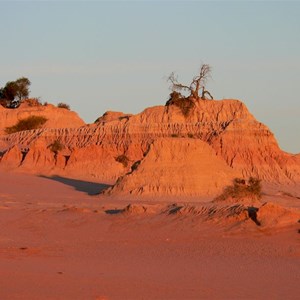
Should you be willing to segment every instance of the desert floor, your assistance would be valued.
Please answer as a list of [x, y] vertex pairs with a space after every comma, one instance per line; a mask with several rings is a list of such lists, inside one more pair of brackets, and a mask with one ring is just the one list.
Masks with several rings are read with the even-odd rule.
[[299, 299], [300, 289], [300, 243], [299, 224], [284, 227], [264, 229], [258, 226], [251, 220], [245, 223], [226, 223], [214, 220], [203, 222], [197, 216], [162, 213], [169, 204], [153, 200], [148, 206], [148, 212], [143, 214], [143, 203], [139, 202], [128, 213], [121, 211], [130, 203], [126, 200], [94, 195], [104, 187], [100, 184], [57, 177], [51, 178], [21, 174], [0, 172], [0, 299], [184, 299]]

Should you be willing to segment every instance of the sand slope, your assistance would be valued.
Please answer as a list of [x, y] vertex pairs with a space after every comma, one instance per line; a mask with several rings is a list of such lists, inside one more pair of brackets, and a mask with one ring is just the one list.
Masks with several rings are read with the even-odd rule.
[[[59, 177], [44, 178], [28, 175], [0, 172], [1, 189], [0, 196], [0, 296], [2, 300], [21, 299], [277, 299], [298, 299], [300, 271], [299, 223], [277, 223], [271, 222], [257, 226], [241, 205], [217, 206], [211, 203], [194, 203], [138, 202], [126, 203], [121, 199], [110, 197], [97, 197], [88, 195], [105, 187], [97, 184]], [[299, 214], [299, 203], [293, 198], [294, 207], [283, 207], [284, 197], [269, 195], [276, 203], [262, 206], [260, 220], [278, 220], [283, 211], [287, 213]]]

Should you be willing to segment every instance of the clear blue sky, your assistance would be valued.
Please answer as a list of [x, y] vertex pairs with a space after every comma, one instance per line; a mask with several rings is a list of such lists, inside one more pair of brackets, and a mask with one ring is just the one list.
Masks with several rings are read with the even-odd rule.
[[181, 81], [187, 83], [197, 73], [201, 63], [208, 63], [213, 67], [212, 79], [207, 86], [216, 99], [233, 98], [242, 100], [258, 120], [269, 126], [279, 142], [282, 149], [294, 153], [300, 153], [300, 2], [216, 1], [181, 1], [96, 1], [92, 2], [58, 1], [24, 1], [20, 2], [2, 1], [0, 5], [0, 33], [1, 39], [0, 54], [0, 86], [11, 80], [24, 76], [32, 80], [31, 95], [51, 103], [66, 102], [87, 122], [91, 122], [108, 110], [137, 113], [149, 106], [164, 104], [168, 100], [169, 86], [164, 78], [176, 70]]

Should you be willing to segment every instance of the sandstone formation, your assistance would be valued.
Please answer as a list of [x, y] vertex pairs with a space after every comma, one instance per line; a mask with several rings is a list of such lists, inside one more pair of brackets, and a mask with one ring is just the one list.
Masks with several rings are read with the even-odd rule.
[[271, 202], [267, 202], [262, 205], [257, 212], [257, 218], [262, 226], [276, 227], [287, 226], [292, 224], [296, 224], [300, 218], [300, 213], [299, 209], [287, 207], [284, 207], [280, 205]]
[[221, 192], [224, 186], [231, 184], [232, 180], [240, 174], [229, 167], [221, 157], [217, 157], [215, 151], [206, 143], [200, 140], [185, 138], [167, 138], [154, 141], [145, 157], [140, 163], [138, 162], [132, 167], [132, 171], [119, 179], [112, 189], [108, 190], [108, 194], [118, 194], [147, 195], [154, 196], [164, 195], [209, 196], [216, 195]]
[[133, 115], [129, 114], [125, 114], [122, 112], [107, 111], [100, 117], [95, 121], [95, 123], [106, 122], [108, 122], [116, 120], [121, 120], [125, 118], [128, 119]]
[[75, 148], [71, 155], [66, 163], [65, 170], [66, 174], [70, 175], [74, 174], [78, 174], [78, 170], [83, 170], [83, 171], [81, 176], [91, 177], [93, 179], [97, 179], [101, 181], [108, 182], [115, 181], [120, 176], [124, 173], [124, 166], [116, 160], [117, 152], [109, 151], [105, 149], [98, 145], [91, 145], [81, 148]]
[[6, 169], [13, 169], [19, 167], [23, 160], [23, 156], [21, 151], [17, 144], [9, 149], [1, 159], [0, 161], [2, 166], [4, 165]]
[[[4, 167], [14, 156], [17, 161], [13, 166], [26, 170], [30, 167], [34, 172], [54, 172], [68, 176], [77, 177], [85, 176], [103, 183], [113, 184], [118, 180], [111, 192], [116, 193], [175, 195], [210, 195], [217, 191], [236, 175], [246, 178], [250, 176], [257, 177], [268, 183], [295, 185], [300, 182], [300, 156], [282, 152], [270, 130], [251, 115], [245, 105], [237, 100], [198, 100], [188, 116], [184, 116], [176, 105], [151, 107], [136, 115], [127, 115], [117, 112], [107, 112], [94, 123], [79, 127], [81, 123], [71, 122], [59, 128], [47, 128], [0, 136], [2, 159], [0, 166]], [[49, 147], [56, 140], [64, 146], [64, 150], [57, 153], [50, 152]], [[15, 147], [30, 150], [21, 156], [17, 156]], [[58, 118], [65, 119], [65, 109], [55, 109], [55, 114], [64, 111]], [[211, 176], [215, 180], [213, 184], [208, 183]], [[1, 109], [0, 113], [7, 113], [7, 109]], [[183, 158], [182, 153], [186, 154]]]
[[5, 128], [15, 125], [18, 121], [29, 117], [30, 116], [42, 116], [48, 119], [42, 128], [67, 128], [71, 127], [74, 128], [82, 126], [85, 124], [83, 120], [75, 112], [62, 108], [55, 107], [54, 105], [48, 104], [46, 106], [42, 105], [36, 106], [29, 106], [25, 102], [17, 109], [7, 109], [0, 105], [0, 135], [5, 134]]

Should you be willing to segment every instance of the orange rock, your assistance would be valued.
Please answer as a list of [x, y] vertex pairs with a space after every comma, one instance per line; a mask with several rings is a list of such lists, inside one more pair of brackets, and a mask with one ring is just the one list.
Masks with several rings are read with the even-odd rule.
[[[189, 138], [190, 142], [197, 141], [213, 148], [215, 154], [209, 157], [212, 161], [224, 161], [229, 169], [246, 178], [250, 176], [258, 177], [266, 182], [285, 184], [298, 184], [300, 180], [300, 156], [291, 154], [281, 151], [274, 136], [266, 126], [256, 120], [249, 112], [244, 104], [237, 100], [200, 100], [195, 102], [195, 106], [186, 118], [177, 106], [161, 106], [151, 107], [136, 115], [125, 115], [119, 112], [107, 112], [96, 123], [79, 127], [72, 120], [65, 123], [56, 122], [55, 126], [60, 128], [49, 128], [27, 131], [0, 137], [1, 152], [16, 146], [30, 148], [33, 143], [40, 139], [44, 140], [45, 148], [56, 140], [60, 141], [69, 152], [70, 158], [56, 162], [56, 169], [62, 169], [73, 174], [90, 176], [99, 180], [107, 180], [112, 181], [128, 172], [128, 168], [116, 161], [117, 156], [125, 155], [129, 165], [144, 158], [150, 147], [157, 140], [173, 138]], [[65, 120], [69, 111], [62, 109], [54, 108], [50, 106], [47, 110]], [[160, 160], [162, 165], [164, 157], [169, 163], [165, 166], [171, 169], [171, 162], [162, 153]], [[37, 173], [42, 164], [36, 164], [32, 167]], [[0, 114], [7, 113], [8, 109], [0, 110]], [[184, 151], [180, 147], [176, 146], [173, 150]], [[196, 187], [187, 188], [190, 192]], [[165, 183], [165, 189], [171, 188]], [[73, 129], [68, 124], [75, 124]], [[147, 188], [150, 192], [150, 182]], [[174, 152], [173, 155], [181, 155]], [[161, 153], [166, 150], [161, 149]], [[45, 155], [49, 155], [46, 150]], [[51, 162], [46, 162], [50, 166]], [[177, 185], [176, 189], [181, 189]]]
[[300, 210], [295, 208], [287, 208], [277, 204], [269, 202], [267, 202], [260, 207], [257, 213], [257, 219], [263, 227], [264, 226], [274, 227], [277, 226], [286, 226], [290, 225], [297, 224], [298, 220], [300, 220]]
[[5, 168], [6, 169], [13, 169], [19, 167], [21, 163], [22, 159], [23, 156], [20, 148], [16, 145], [15, 145], [4, 153], [2, 159], [0, 160], [1, 164], [1, 166]]
[[240, 175], [229, 167], [222, 158], [216, 156], [215, 151], [206, 143], [199, 140], [184, 138], [167, 138], [155, 140], [145, 158], [136, 167], [131, 173], [119, 179], [113, 188], [108, 191], [109, 194], [113, 194], [150, 195], [154, 195], [211, 196], [221, 192], [225, 186], [230, 184], [235, 177]]
[[50, 104], [46, 106], [37, 106], [29, 107], [26, 105], [22, 105], [16, 109], [8, 109], [1, 106], [0, 115], [0, 135], [5, 134], [5, 128], [15, 125], [18, 121], [29, 117], [30, 116], [43, 116], [49, 120], [44, 124], [43, 128], [58, 128], [79, 127], [85, 125], [84, 121], [74, 112], [66, 109], [58, 108]]
[[122, 112], [107, 111], [100, 117], [94, 122], [98, 123], [105, 122], [110, 122], [116, 120], [129, 119], [130, 116], [133, 116], [130, 114], [125, 114]]
[[55, 161], [54, 153], [50, 150], [48, 148], [44, 141], [41, 139], [35, 142], [29, 149], [29, 150], [20, 166], [22, 169], [30, 172], [34, 172], [36, 170], [45, 171], [53, 169], [55, 165], [56, 159]]
[[71, 174], [72, 176], [85, 177], [90, 177], [95, 179], [99, 179], [106, 182], [114, 182], [120, 175], [124, 173], [124, 166], [120, 163], [116, 161], [117, 153], [110, 152], [100, 146], [91, 145], [86, 147], [74, 149], [69, 158], [65, 169], [67, 174]]

